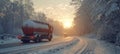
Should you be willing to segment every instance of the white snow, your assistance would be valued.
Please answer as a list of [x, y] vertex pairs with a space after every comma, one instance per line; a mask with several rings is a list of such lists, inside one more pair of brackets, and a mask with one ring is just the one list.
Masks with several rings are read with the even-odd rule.
[[0, 40], [0, 45], [8, 44], [12, 43], [16, 43], [21, 42], [20, 40], [13, 38], [5, 40]]
[[[34, 51], [36, 52], [32, 51], [34, 52], [28, 52], [27, 54], [31, 53], [36, 54], [69, 54], [69, 52], [71, 53], [72, 50], [70, 49], [73, 49], [71, 48], [79, 42], [79, 40], [77, 39], [72, 39], [71, 41], [65, 42], [58, 45], [56, 45], [52, 47], [50, 47], [41, 51], [42, 50]], [[69, 50], [70, 50], [71, 50], [70, 52]]]
[[[12, 52], [11, 53], [11, 54], [20, 53], [26, 53], [26, 51], [27, 51], [31, 50], [35, 48], [39, 48], [40, 50], [46, 49], [47, 46], [47, 50], [50, 46], [54, 45], [52, 46], [56, 45], [59, 46], [59, 43], [61, 47], [64, 43], [66, 45], [67, 42], [71, 42], [70, 41], [74, 39], [72, 38], [68, 38], [70, 37], [66, 38], [60, 37], [62, 38], [56, 38], [52, 40], [55, 40], [50, 42], [44, 43], [39, 43], [28, 45], [26, 45], [22, 46], [24, 45], [20, 46], [12, 47], [8, 48], [0, 49], [0, 53]], [[24, 50], [25, 52], [23, 52]], [[68, 44], [69, 44], [70, 43], [68, 43]], [[62, 45], [61, 46], [61, 44], [62, 44]], [[45, 48], [43, 48], [43, 47], [44, 47]], [[41, 48], [42, 48], [42, 49], [41, 49]]]
[[[95, 38], [95, 35], [94, 34], [92, 35], [91, 33], [90, 35], [86, 35], [85, 37], [81, 37], [83, 40], [86, 40], [88, 44], [88, 46], [86, 47], [86, 50], [84, 50], [84, 52], [82, 54], [119, 54], [120, 53], [120, 47], [116, 46], [115, 45], [108, 42], [106, 42], [102, 40], [99, 40], [99, 39]], [[89, 36], [90, 36], [90, 37]], [[88, 38], [89, 37], [89, 38]]]
[[94, 50], [94, 53], [97, 54], [120, 54], [120, 47], [119, 46], [115, 46], [115, 45], [101, 40], [95, 40], [97, 45], [96, 46]]
[[8, 48], [0, 49], [0, 53], [4, 53], [17, 54], [17, 53], [24, 54], [118, 54], [120, 53], [119, 50], [120, 52], [120, 47], [114, 45], [104, 41], [96, 39], [94, 36], [96, 35], [92, 34], [88, 34], [90, 35], [86, 35], [81, 37], [74, 37], [76, 36], [72, 37], [55, 37], [51, 42], [41, 43], [31, 44], [13, 47]]

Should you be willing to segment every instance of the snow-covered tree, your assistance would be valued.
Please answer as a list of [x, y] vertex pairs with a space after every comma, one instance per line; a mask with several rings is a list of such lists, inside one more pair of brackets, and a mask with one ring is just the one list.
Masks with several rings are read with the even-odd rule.
[[[78, 25], [82, 25], [80, 23], [84, 24], [83, 25], [90, 21], [92, 23], [90, 23], [94, 28], [93, 32], [94, 31], [97, 35], [98, 38], [99, 36], [99, 38], [113, 43], [117, 43], [118, 45], [118, 41], [120, 43], [119, 39], [120, 40], [119, 36], [120, 38], [119, 32], [120, 34], [120, 14], [119, 16], [120, 12], [120, 1], [118, 0], [73, 0], [73, 2], [76, 1], [78, 2], [74, 5], [77, 5], [76, 12], [77, 10], [76, 14], [76, 18], [75, 22], [76, 20], [76, 25], [78, 26], [75, 26], [79, 28], [82, 27]], [[88, 23], [87, 25], [89, 25]]]
[[33, 9], [31, 1], [30, 3], [31, 0], [26, 1], [28, 0], [1, 0], [0, 3], [1, 7], [0, 5], [0, 26], [2, 30], [3, 28], [3, 32], [1, 29], [2, 35], [4, 33], [11, 34], [15, 34], [20, 33], [22, 33], [17, 31], [20, 31], [20, 28], [24, 20], [26, 20], [30, 18], [31, 17], [34, 10]]

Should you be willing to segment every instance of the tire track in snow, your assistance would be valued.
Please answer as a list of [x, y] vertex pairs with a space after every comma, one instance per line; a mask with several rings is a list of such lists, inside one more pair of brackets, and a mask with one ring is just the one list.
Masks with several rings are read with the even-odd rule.
[[[3, 48], [0, 48], [0, 54], [2, 53], [10, 52], [10, 51], [20, 50], [20, 49], [31, 48], [31, 47], [36, 47], [36, 46], [50, 45], [50, 44], [54, 44], [54, 43], [60, 43], [60, 42], [64, 42], [59, 40], [64, 40], [63, 37], [55, 37], [53, 39], [51, 42], [41, 42], [41, 43], [27, 43], [27, 44], [17, 43], [14, 45], [14, 43], [13, 43], [13, 46], [9, 46], [9, 44], [7, 44], [8, 46], [5, 46], [5, 48], [4, 48], [4, 45]], [[12, 45], [12, 43], [10, 45]], [[13, 46], [15, 46], [13, 47]], [[16, 45], [17, 44], [17, 45]], [[2, 47], [2, 46], [1, 46]], [[7, 47], [7, 48], [6, 48]]]
[[82, 54], [84, 52], [88, 45], [87, 41], [82, 38], [78, 38], [81, 40], [79, 44], [80, 45], [80, 49], [79, 47], [78, 50], [73, 54]]
[[85, 41], [86, 39], [87, 45], [87, 46], [83, 52], [80, 54], [94, 54], [94, 48], [96, 47], [96, 43], [94, 39], [92, 39], [92, 40], [88, 38], [84, 38]]
[[[62, 51], [66, 50], [66, 48], [70, 48], [71, 48], [79, 42], [79, 40], [75, 38], [74, 39], [70, 41], [65, 43], [58, 46], [57, 44], [55, 47], [56, 48], [52, 48], [47, 51], [46, 51], [42, 53], [39, 54], [59, 54], [57, 53], [62, 54], [63, 54], [65, 53], [61, 53], [61, 51], [64, 52]], [[67, 49], [68, 50], [70, 49]]]
[[[2, 52], [2, 53], [7, 54], [19, 54], [17, 53], [22, 54], [26, 54], [26, 52], [36, 51], [39, 50], [43, 51], [43, 49], [49, 49], [49, 47], [52, 47], [57, 46], [64, 43], [65, 44], [70, 42], [74, 40], [73, 38], [70, 39], [65, 41], [64, 39], [64, 42], [62, 42], [50, 44], [47, 45], [47, 44], [43, 46], [39, 46], [39, 44], [35, 44], [35, 45], [36, 46], [32, 45], [34, 47], [22, 48], [24, 47], [19, 47], [19, 49], [17, 51], [16, 49], [11, 51], [6, 52]], [[67, 46], [70, 44], [66, 45]], [[28, 46], [23, 46], [26, 47]], [[20, 48], [21, 48], [21, 49], [20, 50]], [[62, 48], [61, 47], [61, 49], [62, 49]], [[9, 50], [10, 50], [10, 49], [9, 48]]]

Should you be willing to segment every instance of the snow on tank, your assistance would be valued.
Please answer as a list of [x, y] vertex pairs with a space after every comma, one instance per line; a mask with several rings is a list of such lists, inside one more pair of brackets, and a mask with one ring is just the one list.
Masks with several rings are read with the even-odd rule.
[[23, 23], [23, 27], [27, 27], [36, 28], [46, 29], [49, 29], [48, 24], [46, 23], [35, 21], [32, 20], [28, 20]]

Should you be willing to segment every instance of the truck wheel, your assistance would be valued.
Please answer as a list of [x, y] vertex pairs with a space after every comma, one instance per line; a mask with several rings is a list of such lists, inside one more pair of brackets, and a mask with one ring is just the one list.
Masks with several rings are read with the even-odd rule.
[[29, 40], [22, 40], [23, 43], [29, 43], [31, 41]]
[[41, 41], [39, 38], [36, 38], [35, 41], [37, 43]]
[[38, 35], [35, 40], [36, 43], [41, 42], [41, 39]]
[[50, 41], [52, 40], [52, 35], [49, 35], [51, 36], [47, 39]]

